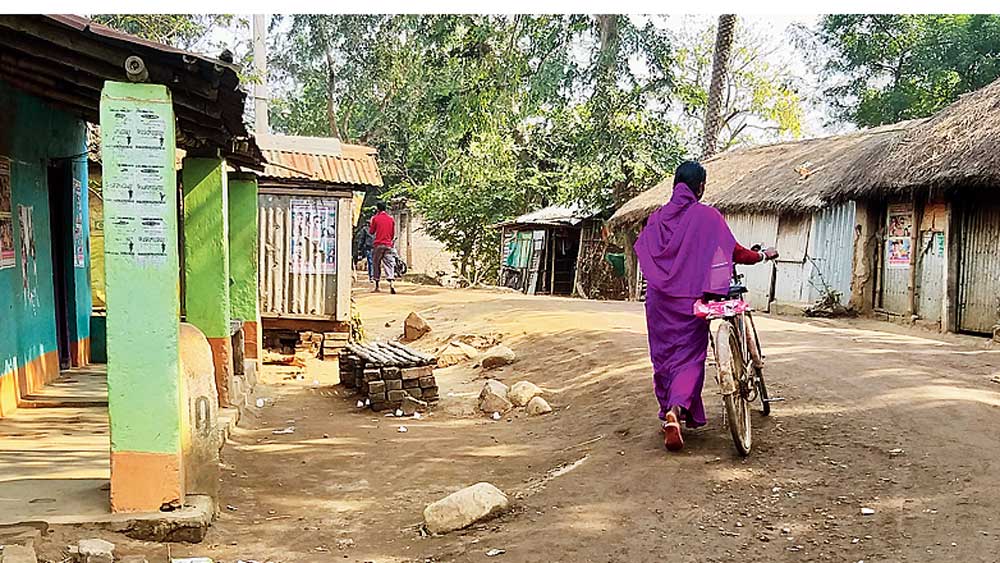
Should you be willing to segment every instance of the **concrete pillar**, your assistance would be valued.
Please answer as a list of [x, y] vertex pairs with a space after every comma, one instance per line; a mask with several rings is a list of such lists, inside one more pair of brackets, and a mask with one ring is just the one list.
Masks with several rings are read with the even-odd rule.
[[179, 260], [177, 244], [178, 231], [174, 116], [170, 92], [162, 85], [105, 82], [101, 99], [102, 154], [103, 158], [109, 414], [111, 430], [111, 507], [113, 512], [157, 511], [164, 505], [179, 505], [185, 498], [181, 444], [182, 385], [179, 364]]
[[230, 325], [230, 271], [228, 213], [228, 182], [225, 159], [190, 157], [183, 160], [182, 178], [184, 197], [185, 308], [187, 321], [202, 331], [211, 345], [220, 405], [230, 406], [230, 383], [233, 373]]
[[250, 174], [230, 173], [229, 178], [229, 225], [230, 275], [231, 279], [230, 294], [231, 317], [243, 321], [244, 333], [244, 358], [258, 361], [261, 357], [260, 316], [258, 297], [258, 186], [256, 177]]

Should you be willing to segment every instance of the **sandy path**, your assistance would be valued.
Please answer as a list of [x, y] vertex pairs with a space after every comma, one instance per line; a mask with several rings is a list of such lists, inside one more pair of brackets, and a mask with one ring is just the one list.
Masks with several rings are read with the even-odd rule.
[[[509, 383], [526, 378], [548, 390], [555, 414], [533, 419], [517, 414], [496, 423], [473, 412], [482, 373], [468, 364], [438, 371], [443, 400], [432, 417], [406, 422], [408, 433], [397, 433], [398, 421], [358, 410], [344, 391], [288, 382], [260, 390], [276, 404], [249, 414], [226, 452], [222, 502], [237, 509], [225, 510], [203, 545], [174, 547], [174, 553], [277, 562], [370, 561], [652, 562], [779, 561], [998, 561], [1000, 547], [1000, 387], [987, 379], [999, 370], [1000, 356], [977, 339], [931, 335], [873, 322], [760, 320], [759, 327], [768, 357], [767, 376], [772, 395], [785, 397], [769, 419], [755, 418], [755, 452], [747, 461], [738, 458], [720, 421], [720, 400], [706, 387], [710, 426], [689, 437], [685, 453], [669, 456], [659, 445], [641, 305], [530, 297], [481, 291], [454, 291], [408, 286], [397, 296], [357, 294], [368, 330], [385, 335], [398, 335], [403, 317], [411, 310], [422, 311], [434, 328], [426, 347], [453, 334], [497, 332], [520, 356], [519, 362], [494, 374]], [[489, 481], [516, 495], [516, 510], [494, 522], [445, 537], [423, 538], [416, 532], [424, 505], [453, 490], [478, 481]], [[297, 432], [287, 437], [270, 433], [293, 422]], [[507, 551], [493, 560], [484, 555], [490, 547]], [[875, 516], [861, 517], [860, 507], [874, 508]]]

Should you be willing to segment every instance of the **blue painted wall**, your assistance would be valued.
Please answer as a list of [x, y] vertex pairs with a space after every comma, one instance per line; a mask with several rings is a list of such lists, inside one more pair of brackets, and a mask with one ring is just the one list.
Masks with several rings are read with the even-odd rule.
[[[11, 372], [44, 354], [57, 350], [48, 190], [48, 167], [51, 161], [62, 159], [71, 167], [72, 175], [80, 181], [84, 189], [80, 190], [82, 201], [74, 202], [82, 206], [84, 236], [88, 236], [87, 200], [86, 122], [47, 105], [39, 99], [16, 90], [0, 79], [0, 155], [11, 159], [12, 211], [16, 265], [12, 268], [0, 269], [0, 377], [9, 377]], [[71, 255], [69, 261], [75, 284], [72, 297], [75, 311], [70, 312], [70, 338], [77, 340], [89, 337], [90, 298], [89, 279], [89, 245], [84, 244], [85, 260], [81, 269], [73, 267]], [[30, 206], [35, 240], [35, 258], [24, 263], [20, 252], [21, 234], [19, 206]], [[72, 241], [73, 221], [59, 227]], [[65, 197], [72, 198], [72, 189], [67, 187]]]

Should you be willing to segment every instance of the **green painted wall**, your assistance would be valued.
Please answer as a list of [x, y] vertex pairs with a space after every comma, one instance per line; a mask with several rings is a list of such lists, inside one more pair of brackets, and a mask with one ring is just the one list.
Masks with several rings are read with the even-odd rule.
[[184, 195], [185, 304], [186, 320], [197, 327], [209, 338], [229, 337], [230, 303], [230, 284], [228, 224], [228, 181], [225, 162], [222, 158], [185, 158], [183, 162], [182, 179]]
[[258, 188], [256, 179], [233, 175], [229, 180], [229, 241], [231, 286], [230, 291], [231, 314], [234, 319], [256, 322], [258, 315]]
[[[48, 166], [54, 161], [63, 162], [73, 176], [81, 180], [85, 187], [87, 178], [86, 149], [86, 124], [81, 120], [47, 105], [39, 99], [16, 90], [0, 79], [0, 155], [11, 159], [11, 225], [15, 258], [14, 267], [0, 269], [0, 377], [11, 377], [13, 371], [44, 354], [57, 349], [52, 262], [51, 226], [49, 216]], [[89, 288], [85, 269], [71, 269], [76, 287], [75, 311], [70, 312], [70, 336], [81, 339], [89, 336]], [[34, 256], [28, 255], [26, 261], [20, 251], [22, 239], [19, 206], [31, 209], [31, 231], [34, 236]], [[71, 189], [59, 195], [71, 199]], [[72, 234], [72, 225], [65, 225], [66, 232]]]
[[[180, 451], [179, 309], [179, 268], [174, 116], [170, 94], [165, 86], [107, 82], [102, 93], [101, 112], [104, 200], [109, 408], [112, 451], [175, 453]], [[162, 149], [155, 146], [156, 140], [135, 138], [139, 131], [162, 130]], [[145, 173], [145, 179], [138, 183], [134, 178]], [[126, 149], [131, 142], [141, 146]]]

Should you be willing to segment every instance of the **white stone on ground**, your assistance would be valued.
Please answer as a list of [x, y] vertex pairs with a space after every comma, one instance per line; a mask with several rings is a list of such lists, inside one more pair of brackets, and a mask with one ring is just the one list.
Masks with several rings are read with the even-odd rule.
[[552, 407], [541, 397], [533, 397], [528, 403], [526, 407], [526, 412], [530, 415], [544, 415], [552, 412]]
[[88, 539], [80, 540], [77, 545], [80, 558], [82, 563], [113, 563], [115, 546], [113, 543], [100, 539]]
[[483, 368], [488, 369], [494, 369], [511, 364], [516, 361], [517, 357], [513, 350], [501, 344], [499, 344], [486, 351], [480, 356], [479, 361]]
[[511, 409], [512, 405], [508, 398], [508, 387], [498, 380], [490, 379], [485, 382], [479, 397], [479, 406], [480, 410], [486, 413], [505, 412]]
[[424, 519], [427, 530], [435, 535], [465, 528], [476, 522], [493, 517], [509, 508], [509, 499], [505, 493], [490, 483], [481, 482], [453, 493], [427, 506], [424, 511]]
[[527, 381], [522, 381], [514, 384], [510, 389], [508, 395], [508, 399], [516, 406], [521, 407], [526, 406], [531, 399], [542, 394], [543, 390], [536, 385]]

